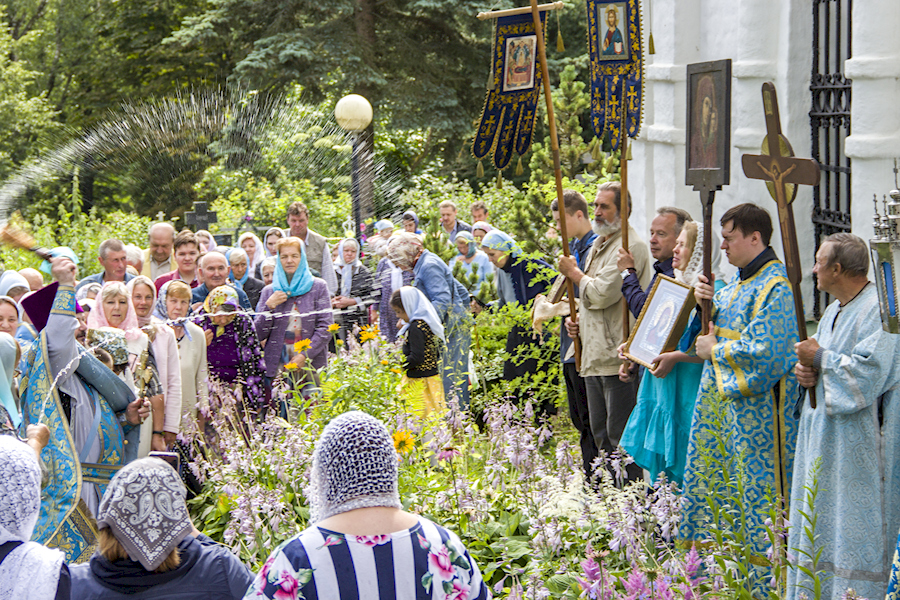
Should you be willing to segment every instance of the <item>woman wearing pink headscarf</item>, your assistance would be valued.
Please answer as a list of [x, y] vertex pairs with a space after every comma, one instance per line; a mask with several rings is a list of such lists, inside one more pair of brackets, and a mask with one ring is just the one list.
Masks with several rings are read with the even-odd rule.
[[[111, 281], [105, 283], [98, 297], [97, 307], [88, 315], [88, 339], [92, 338], [92, 330], [101, 332], [105, 328], [121, 329], [126, 340], [128, 356], [127, 363], [121, 371], [114, 369], [127, 385], [132, 386], [136, 395], [148, 398], [151, 403], [151, 419], [147, 419], [141, 426], [140, 439], [136, 457], [142, 458], [148, 455], [151, 450], [166, 451], [166, 445], [163, 432], [165, 416], [165, 404], [158, 373], [148, 336], [141, 331], [136, 312], [132, 304], [130, 291], [123, 282]], [[145, 377], [146, 372], [150, 372], [150, 378]], [[98, 334], [93, 334], [95, 340]]]

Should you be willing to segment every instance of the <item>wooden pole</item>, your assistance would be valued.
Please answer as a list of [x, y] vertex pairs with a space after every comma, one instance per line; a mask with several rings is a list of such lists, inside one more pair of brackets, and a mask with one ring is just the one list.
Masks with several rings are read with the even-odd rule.
[[[532, 11], [532, 7], [522, 7], [518, 8], [494, 11], [478, 13], [477, 18], [481, 20], [491, 19], [506, 16], [510, 16], [527, 13]], [[538, 6], [538, 10], [542, 12], [557, 9], [561, 9], [564, 5], [562, 1], [539, 5]]]
[[[703, 221], [704, 225], [703, 248], [703, 272], [709, 284], [714, 286], [714, 281], [711, 269], [712, 239], [712, 207], [715, 196], [715, 189], [706, 189], [707, 196], [703, 208]], [[711, 301], [705, 299], [701, 301], [701, 334], [705, 335], [709, 333], [709, 323], [711, 320]]]
[[[622, 246], [625, 251], [629, 253], [629, 228], [628, 224], [629, 216], [628, 190], [627, 183], [627, 165], [628, 137], [623, 123], [621, 131], [620, 156], [620, 206], [621, 224]], [[623, 343], [628, 341], [630, 330], [630, 312], [627, 300], [623, 295], [624, 302], [623, 307]]]
[[[570, 256], [566, 223], [566, 214], [563, 193], [560, 159], [560, 153], [551, 93], [544, 38], [540, 17], [540, 8], [535, 0], [531, 0], [531, 10], [536, 32], [538, 56], [540, 63], [550, 133], [551, 147], [556, 187], [557, 199], [560, 215], [560, 232], [562, 239], [562, 247], [564, 256]], [[571, 279], [567, 278], [566, 282], [570, 313], [573, 318], [577, 318], [577, 310], [574, 292], [574, 285]], [[575, 353], [576, 370], [580, 370], [581, 348], [579, 337], [575, 337], [573, 341]]]

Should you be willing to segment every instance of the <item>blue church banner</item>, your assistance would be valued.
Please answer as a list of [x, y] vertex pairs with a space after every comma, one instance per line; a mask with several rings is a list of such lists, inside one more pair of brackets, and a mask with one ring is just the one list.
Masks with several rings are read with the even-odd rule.
[[[508, 166], [515, 151], [520, 157], [530, 149], [542, 81], [541, 72], [538, 66], [537, 37], [531, 13], [498, 18], [492, 55], [492, 75], [479, 126], [473, 142], [473, 155], [480, 160], [493, 153], [492, 164], [501, 171]], [[546, 12], [540, 12], [541, 22], [546, 33]]]
[[618, 0], [602, 2], [595, 0], [587, 0], [588, 33], [591, 79], [591, 123], [596, 136], [601, 137], [607, 132], [613, 148], [617, 149], [621, 141], [623, 127], [628, 136], [634, 138], [639, 134], [642, 114], [642, 51], [640, 6], [638, 0]]

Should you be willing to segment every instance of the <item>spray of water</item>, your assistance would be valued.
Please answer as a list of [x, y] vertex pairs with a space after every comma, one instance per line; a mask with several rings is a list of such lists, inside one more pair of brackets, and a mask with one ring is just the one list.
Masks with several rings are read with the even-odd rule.
[[[183, 93], [166, 99], [124, 105], [101, 123], [83, 133], [66, 132], [67, 141], [58, 143], [56, 148], [23, 167], [0, 186], [0, 219], [5, 219], [16, 203], [28, 190], [72, 172], [74, 167], [100, 174], [128, 174], [146, 186], [163, 186], [189, 173], [197, 173], [203, 164], [218, 160], [230, 169], [244, 169], [273, 181], [282, 173], [319, 182], [328, 174], [350, 175], [349, 135], [338, 127], [331, 115], [305, 103], [295, 96], [208, 90]], [[373, 157], [361, 157], [369, 167], [361, 172], [360, 188], [371, 190], [373, 197], [365, 201], [379, 208], [379, 217], [395, 217], [400, 213], [397, 197], [400, 187], [400, 174]], [[198, 157], [210, 159], [204, 163]]]

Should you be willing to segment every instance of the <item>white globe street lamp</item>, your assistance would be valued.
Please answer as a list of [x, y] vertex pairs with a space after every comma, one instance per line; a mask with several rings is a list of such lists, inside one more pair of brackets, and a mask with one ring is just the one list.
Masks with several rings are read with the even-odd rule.
[[335, 118], [341, 128], [349, 132], [358, 132], [366, 129], [371, 122], [373, 117], [373, 110], [371, 105], [366, 98], [357, 94], [350, 94], [339, 100], [335, 108]]
[[352, 195], [355, 227], [355, 237], [360, 247], [360, 255], [362, 250], [362, 242], [361, 203], [360, 194], [358, 157], [360, 133], [367, 128], [372, 121], [373, 115], [373, 109], [368, 100], [359, 94], [350, 94], [339, 100], [335, 108], [335, 118], [340, 127], [351, 134], [353, 146], [351, 164]]

